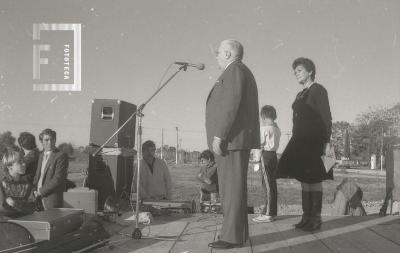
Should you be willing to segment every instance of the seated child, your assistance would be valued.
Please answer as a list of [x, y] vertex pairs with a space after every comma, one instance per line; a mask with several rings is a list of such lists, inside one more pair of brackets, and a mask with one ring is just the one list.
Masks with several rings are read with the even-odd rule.
[[17, 147], [9, 147], [5, 152], [2, 159], [2, 163], [4, 171], [4, 175], [0, 182], [0, 216], [5, 216], [13, 218], [25, 215], [34, 212], [35, 204], [32, 190], [34, 186], [30, 182], [27, 175], [25, 174], [26, 168], [23, 159], [23, 152]]
[[218, 182], [217, 167], [215, 162], [213, 153], [209, 150], [204, 150], [200, 155], [199, 160], [200, 158], [201, 168], [199, 173], [196, 178], [202, 182], [200, 202], [206, 201], [210, 201], [216, 203], [218, 199]]

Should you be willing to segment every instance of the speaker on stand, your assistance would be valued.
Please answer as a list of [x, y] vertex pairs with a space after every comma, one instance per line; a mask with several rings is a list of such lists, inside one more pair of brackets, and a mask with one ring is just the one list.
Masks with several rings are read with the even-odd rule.
[[90, 138], [90, 142], [94, 148], [90, 151], [89, 158], [89, 166], [87, 178], [87, 186], [92, 189], [98, 190], [98, 209], [102, 210], [105, 202], [108, 197], [129, 199], [131, 184], [133, 176], [133, 162], [135, 158], [136, 152], [133, 148], [135, 141], [135, 119], [130, 120], [118, 133], [109, 140], [100, 152], [93, 156], [98, 146], [102, 144], [119, 129], [136, 110], [136, 106], [124, 101], [113, 99], [93, 99], [92, 104]]

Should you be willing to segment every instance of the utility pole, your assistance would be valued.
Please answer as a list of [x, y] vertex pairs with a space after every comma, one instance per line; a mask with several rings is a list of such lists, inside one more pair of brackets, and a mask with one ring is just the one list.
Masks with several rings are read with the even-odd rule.
[[384, 132], [383, 127], [382, 125], [381, 132], [381, 143], [380, 158], [380, 162], [381, 172], [383, 169], [383, 148], [384, 136]]
[[350, 136], [347, 128], [345, 129], [344, 138], [344, 142], [343, 155], [346, 159], [350, 160]]
[[163, 129], [162, 127], [162, 131], [161, 136], [162, 134], [161, 139], [161, 159], [163, 159], [163, 145], [164, 147], [163, 140]]
[[182, 139], [179, 139], [179, 146], [181, 150], [180, 149], [179, 155], [180, 153], [179, 160], [181, 163], [183, 159], [182, 156]]
[[176, 164], [178, 164], [178, 127], [176, 127]]

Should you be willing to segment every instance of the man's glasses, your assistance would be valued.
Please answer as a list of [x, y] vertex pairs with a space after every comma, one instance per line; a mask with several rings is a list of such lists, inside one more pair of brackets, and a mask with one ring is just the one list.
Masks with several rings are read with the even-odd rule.
[[215, 56], [218, 57], [219, 55], [220, 54], [225, 52], [227, 51], [215, 51]]

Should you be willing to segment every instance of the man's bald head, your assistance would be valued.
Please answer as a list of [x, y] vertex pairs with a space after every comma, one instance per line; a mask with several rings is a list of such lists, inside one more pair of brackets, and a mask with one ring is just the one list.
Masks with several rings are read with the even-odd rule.
[[217, 56], [216, 55], [217, 59], [219, 65], [221, 69], [225, 69], [227, 65], [234, 61], [238, 60], [241, 61], [243, 57], [243, 47], [241, 43], [236, 40], [229, 39], [227, 40], [222, 41], [218, 49]]
[[226, 45], [227, 49], [231, 51], [232, 57], [235, 60], [242, 60], [243, 58], [243, 47], [241, 43], [239, 41], [231, 39], [229, 39], [221, 42], [221, 46], [222, 44]]

